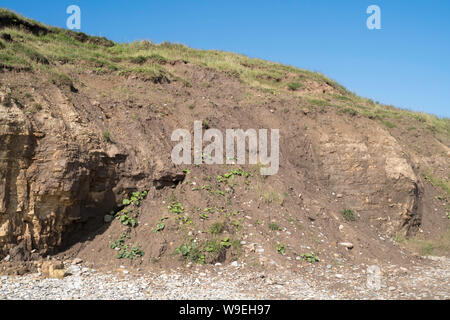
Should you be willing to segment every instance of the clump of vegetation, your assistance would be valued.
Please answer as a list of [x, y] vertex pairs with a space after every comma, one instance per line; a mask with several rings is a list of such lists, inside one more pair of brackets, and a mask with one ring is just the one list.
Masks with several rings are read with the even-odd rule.
[[141, 246], [139, 245], [130, 247], [128, 244], [125, 244], [126, 240], [131, 238], [130, 237], [129, 233], [122, 233], [118, 240], [115, 241], [111, 243], [110, 248], [118, 251], [116, 257], [118, 259], [122, 259], [124, 258], [133, 260], [140, 257], [144, 256], [144, 252], [141, 250]]
[[137, 192], [133, 192], [130, 198], [131, 199], [124, 199], [123, 201], [123, 205], [130, 205], [132, 202], [135, 206], [139, 206], [141, 201], [144, 199], [145, 199], [148, 194], [148, 192], [146, 191], [141, 191], [143, 192], [135, 191]]
[[290, 90], [294, 91], [297, 90], [299, 87], [300, 89], [303, 85], [301, 83], [297, 82], [292, 82], [288, 84], [289, 91]]
[[128, 239], [130, 239], [130, 232], [131, 228], [135, 228], [138, 224], [139, 208], [141, 201], [147, 196], [148, 192], [146, 191], [141, 192], [137, 191], [132, 193], [130, 199], [126, 198], [122, 200], [122, 204], [126, 207], [121, 210], [115, 214], [116, 219], [120, 221], [124, 226], [128, 227], [127, 232], [122, 233], [118, 240], [111, 243], [110, 247], [113, 249], [118, 250], [117, 258], [120, 259], [124, 258], [133, 259], [143, 256], [144, 252], [141, 250], [141, 246], [130, 246], [124, 242]]
[[270, 190], [262, 192], [261, 196], [264, 203], [266, 204], [277, 203], [280, 205], [281, 205], [284, 203], [284, 199], [282, 195], [274, 190]]
[[137, 216], [139, 215], [138, 211], [134, 211], [132, 210], [128, 211], [127, 209], [124, 209], [116, 213], [116, 219], [120, 221], [123, 225], [132, 227], [133, 228], [137, 226], [138, 224]]
[[239, 249], [240, 245], [239, 241], [232, 241], [227, 237], [221, 238], [215, 238], [197, 243], [192, 240], [188, 242], [184, 243], [175, 249], [175, 254], [179, 254], [185, 259], [199, 264], [212, 263], [216, 262], [220, 257], [224, 258], [226, 251], [232, 247]]
[[111, 139], [109, 131], [104, 131], [103, 133], [103, 137], [106, 142], [110, 143], [111, 141]]
[[187, 259], [199, 264], [205, 264], [205, 256], [194, 241], [189, 242], [191, 243], [185, 243], [175, 249], [175, 253], [177, 254], [181, 254], [183, 258]]
[[279, 244], [276, 248], [277, 252], [281, 254], [282, 255], [286, 254], [285, 253], [286, 248], [284, 244], [280, 243], [282, 244]]
[[210, 228], [210, 233], [216, 235], [223, 233], [225, 230], [225, 224], [220, 222], [216, 222], [218, 223], [214, 223]]
[[116, 213], [115, 217], [119, 221], [126, 226], [132, 227], [133, 228], [137, 226], [138, 224], [139, 209], [138, 208], [142, 200], [147, 196], [148, 192], [144, 191], [140, 192], [138, 191], [132, 193], [130, 199], [127, 198], [123, 199], [122, 203], [126, 207]]
[[356, 221], [356, 216], [353, 210], [349, 209], [345, 209], [341, 211], [341, 213], [346, 221]]
[[302, 254], [301, 257], [302, 259], [310, 263], [315, 263], [320, 261], [317, 255], [316, 255], [312, 253], [304, 253], [306, 254]]
[[237, 176], [241, 176], [245, 178], [248, 178], [252, 176], [252, 174], [243, 170], [242, 168], [236, 168], [238, 169], [233, 169], [229, 172], [226, 173], [222, 175], [218, 175], [216, 178], [218, 183], [222, 183], [227, 182], [231, 179], [233, 179]]
[[128, 259], [133, 260], [138, 258], [144, 256], [144, 252], [141, 250], [141, 246], [140, 245], [136, 246], [132, 246], [130, 249], [128, 245], [124, 245], [124, 246], [120, 248], [119, 252], [118, 252], [116, 257], [119, 259], [125, 258]]
[[170, 212], [176, 214], [183, 214], [184, 210], [184, 206], [180, 203], [182, 202], [176, 202], [174, 201], [167, 207], [169, 211]]
[[168, 217], [165, 217], [161, 218], [159, 222], [156, 226], [156, 228], [152, 231], [155, 233], [157, 233], [163, 231], [165, 229], [165, 225], [164, 221], [168, 219]]
[[273, 231], [277, 231], [281, 229], [280, 228], [279, 225], [274, 222], [270, 222], [272, 223], [269, 223], [269, 229]]

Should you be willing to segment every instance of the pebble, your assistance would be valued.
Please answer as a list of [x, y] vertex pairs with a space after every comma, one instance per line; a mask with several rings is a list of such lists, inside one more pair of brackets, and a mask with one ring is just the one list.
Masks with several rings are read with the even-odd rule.
[[[350, 299], [429, 299], [450, 300], [450, 258], [432, 258], [419, 265], [401, 266], [386, 263], [377, 265], [382, 272], [380, 276], [380, 289], [368, 288], [367, 283], [368, 278], [367, 265], [341, 264], [335, 267], [340, 273], [331, 272], [331, 264], [316, 263], [303, 265], [295, 271], [291, 271], [287, 268], [281, 269], [279, 265], [268, 266], [263, 274], [236, 261], [229, 265], [221, 265], [214, 268], [207, 266], [180, 271], [169, 270], [152, 272], [148, 271], [135, 275], [121, 267], [122, 272], [109, 273], [95, 272], [68, 275], [62, 279], [51, 279], [43, 278], [38, 274], [29, 274], [22, 276], [0, 276], [0, 300], [13, 299], [22, 300], [26, 299], [33, 300], [92, 300], [96, 299], [105, 300], [142, 300], [153, 299], [168, 300], [179, 299], [184, 300], [197, 299], [228, 300], [293, 299], [335, 300]], [[71, 264], [68, 269], [83, 270], [82, 266]], [[236, 269], [236, 265], [243, 268]]]

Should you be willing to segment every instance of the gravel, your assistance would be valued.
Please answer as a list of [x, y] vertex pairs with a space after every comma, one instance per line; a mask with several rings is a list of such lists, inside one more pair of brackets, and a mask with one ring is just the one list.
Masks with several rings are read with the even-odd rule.
[[[70, 274], [63, 279], [45, 279], [39, 274], [30, 274], [23, 276], [0, 276], [0, 300], [9, 299], [87, 300], [94, 299], [122, 300], [127, 299], [141, 300], [146, 299], [200, 299], [225, 299], [229, 300], [246, 299], [252, 300], [265, 299], [415, 299], [450, 299], [450, 259], [441, 258], [427, 261], [422, 265], [412, 265], [407, 268], [394, 265], [373, 266], [361, 265], [336, 266], [316, 264], [304, 267], [296, 272], [289, 271], [278, 265], [270, 271], [257, 271], [243, 265], [235, 266], [194, 266], [184, 272], [175, 270], [146, 273], [124, 269], [115, 273], [110, 272], [104, 273], [80, 266], [80, 264], [69, 266]], [[375, 275], [375, 284], [369, 285], [368, 277], [373, 277], [373, 270], [378, 271]]]

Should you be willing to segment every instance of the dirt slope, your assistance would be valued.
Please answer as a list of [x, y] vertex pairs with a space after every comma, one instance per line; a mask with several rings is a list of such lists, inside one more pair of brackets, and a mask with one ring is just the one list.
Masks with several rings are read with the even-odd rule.
[[[175, 44], [155, 45], [146, 41], [124, 45], [40, 25], [19, 16], [13, 24], [10, 12], [2, 11], [0, 17], [0, 162], [0, 257], [15, 261], [32, 260], [53, 253], [64, 259], [78, 257], [95, 265], [111, 267], [129, 263], [142, 268], [162, 267], [192, 263], [225, 263], [237, 260], [252, 266], [277, 264], [293, 266], [318, 260], [328, 263], [388, 261], [397, 263], [410, 262], [413, 253], [448, 255], [450, 242], [449, 223], [449, 188], [450, 120], [398, 109], [358, 97], [322, 75], [246, 57], [214, 51], [199, 51]], [[171, 161], [171, 133], [179, 127], [192, 131], [195, 119], [202, 121], [205, 128], [280, 129], [280, 170], [275, 176], [259, 176], [259, 166], [213, 165], [174, 166]], [[141, 197], [138, 204], [125, 205], [123, 201], [133, 196]]]

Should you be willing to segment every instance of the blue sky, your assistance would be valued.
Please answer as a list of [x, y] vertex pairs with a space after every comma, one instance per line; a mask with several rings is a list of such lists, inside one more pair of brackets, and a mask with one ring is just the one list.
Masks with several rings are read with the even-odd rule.
[[[82, 32], [104, 36], [119, 42], [147, 39], [157, 43], [166, 41], [182, 43], [195, 48], [231, 51], [324, 73], [359, 95], [399, 107], [432, 113], [450, 118], [450, 1], [446, 0], [268, 0], [135, 0], [131, 1], [121, 0], [108, 1], [100, 0], [43, 0], [39, 1], [19, 0], [0, 0], [0, 7], [6, 7], [33, 19], [55, 26], [66, 27], [66, 8], [71, 4], [79, 5], [82, 12]], [[366, 26], [367, 7], [374, 4], [381, 8], [382, 30], [368, 30]]]

